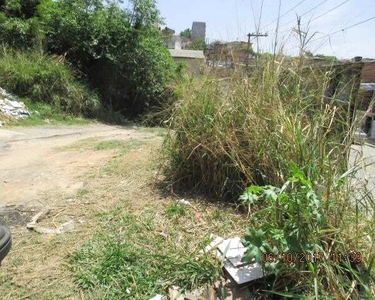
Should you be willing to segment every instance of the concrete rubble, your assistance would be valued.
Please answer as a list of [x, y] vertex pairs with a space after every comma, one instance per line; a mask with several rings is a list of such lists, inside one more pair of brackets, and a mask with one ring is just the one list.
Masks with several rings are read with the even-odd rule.
[[212, 241], [210, 244], [200, 251], [200, 255], [211, 252], [219, 259], [223, 262], [223, 270], [226, 275], [224, 281], [187, 293], [181, 292], [180, 288], [175, 286], [171, 287], [168, 292], [168, 297], [160, 295], [157, 295], [149, 300], [162, 300], [166, 299], [177, 300], [210, 300], [223, 299], [228, 300], [251, 299], [255, 299], [254, 295], [250, 292], [249, 287], [250, 284], [257, 280], [265, 277], [268, 275], [260, 264], [255, 262], [256, 261], [246, 262], [242, 261], [247, 248], [241, 243], [241, 239], [237, 237], [227, 239], [211, 234], [210, 237]]
[[0, 113], [13, 118], [18, 119], [22, 119], [26, 118], [30, 116], [30, 112], [26, 109], [26, 107], [24, 103], [17, 100], [16, 97], [10, 94], [4, 90], [5, 89], [0, 88]]

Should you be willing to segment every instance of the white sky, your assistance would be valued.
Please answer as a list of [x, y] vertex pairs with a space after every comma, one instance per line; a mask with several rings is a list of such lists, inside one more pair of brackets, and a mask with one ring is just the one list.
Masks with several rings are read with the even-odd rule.
[[[255, 32], [254, 15], [258, 24], [262, 0], [158, 0], [157, 5], [168, 27], [175, 29], [177, 33], [191, 26], [193, 21], [202, 21], [207, 23], [207, 37], [210, 41], [217, 40], [231, 41], [240, 40], [246, 41], [248, 32]], [[319, 38], [372, 17], [375, 17], [375, 0], [281, 0], [281, 10], [279, 43], [284, 45], [287, 54], [298, 54], [298, 44], [295, 35], [291, 35], [292, 28], [296, 26], [296, 14], [301, 15], [318, 6], [313, 10], [302, 17], [302, 23], [305, 27], [310, 20], [310, 34], [316, 33], [313, 39]], [[317, 54], [335, 55], [340, 58], [351, 58], [355, 56], [371, 57], [375, 59], [375, 19], [334, 35], [329, 38], [320, 39], [308, 45], [308, 49]], [[262, 33], [266, 32], [270, 35], [265, 38], [260, 38], [260, 47], [262, 52], [272, 52], [278, 15], [279, 0], [263, 0], [263, 8], [261, 17], [260, 28]], [[315, 20], [314, 19], [334, 8], [334, 10]], [[254, 48], [257, 48], [254, 39]]]

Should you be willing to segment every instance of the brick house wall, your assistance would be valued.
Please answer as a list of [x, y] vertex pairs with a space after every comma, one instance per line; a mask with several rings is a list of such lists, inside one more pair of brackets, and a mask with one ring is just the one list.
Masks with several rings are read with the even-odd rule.
[[364, 65], [362, 73], [362, 83], [375, 83], [375, 61], [370, 61], [368, 62], [364, 61]]

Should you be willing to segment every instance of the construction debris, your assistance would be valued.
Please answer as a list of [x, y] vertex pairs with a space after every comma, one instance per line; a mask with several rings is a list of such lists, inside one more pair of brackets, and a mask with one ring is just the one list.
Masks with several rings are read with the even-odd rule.
[[213, 234], [211, 234], [210, 237], [213, 241], [207, 246], [202, 250], [199, 252], [202, 254], [207, 253], [211, 251], [216, 249], [220, 244], [224, 242], [224, 239]]
[[[180, 287], [172, 286], [168, 291], [168, 299], [173, 300], [210, 300], [223, 299], [227, 300], [244, 299], [255, 299], [251, 293], [247, 285], [252, 282], [268, 275], [260, 264], [254, 261], [246, 262], [242, 261], [247, 249], [243, 245], [240, 238], [236, 237], [227, 239], [211, 234], [210, 237], [212, 241], [210, 244], [200, 251], [201, 254], [205, 254], [215, 250], [216, 256], [223, 261], [223, 270], [228, 277], [223, 281], [210, 286], [187, 293], [182, 293]], [[157, 295], [149, 300], [158, 300], [165, 299], [167, 298], [161, 295]]]
[[37, 223], [41, 221], [44, 218], [50, 213], [49, 209], [42, 211], [37, 214], [32, 218], [31, 222], [26, 225], [26, 228], [42, 234], [60, 234], [70, 232], [74, 230], [75, 226], [75, 222], [72, 220], [69, 221], [60, 225], [59, 227], [55, 228], [48, 228], [40, 226]]
[[243, 257], [246, 251], [246, 249], [241, 242], [239, 236], [234, 238], [228, 239], [222, 242], [218, 247], [217, 255], [224, 260], [224, 265], [223, 270], [229, 275], [231, 279], [239, 285], [243, 285], [264, 277], [267, 275], [265, 271], [261, 265], [253, 261], [251, 262], [244, 262]]
[[6, 92], [4, 89], [0, 88], [0, 113], [11, 117], [17, 119], [21, 119], [26, 118], [30, 116], [30, 113], [27, 111], [24, 103], [19, 101], [12, 95]]
[[246, 249], [241, 242], [239, 237], [232, 238], [224, 240], [224, 239], [215, 235], [211, 234], [210, 238], [214, 240], [204, 249], [199, 252], [203, 254], [216, 249], [217, 249], [216, 254], [224, 263], [224, 271], [228, 274], [231, 279], [239, 285], [243, 285], [266, 276], [266, 273], [260, 264], [254, 261], [250, 262], [244, 262], [243, 257], [246, 251]]

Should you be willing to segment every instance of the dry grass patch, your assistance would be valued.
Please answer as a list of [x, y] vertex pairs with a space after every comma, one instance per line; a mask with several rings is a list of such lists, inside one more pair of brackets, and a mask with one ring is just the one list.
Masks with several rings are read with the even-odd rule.
[[[242, 216], [230, 207], [207, 203], [198, 199], [189, 199], [194, 208], [190, 206], [179, 206], [185, 213], [181, 215], [174, 212], [174, 207], [179, 204], [177, 196], [163, 196], [155, 184], [155, 176], [158, 166], [157, 160], [162, 140], [157, 137], [125, 152], [119, 151], [109, 152], [110, 160], [106, 167], [93, 167], [86, 176], [87, 184], [73, 198], [53, 208], [50, 215], [42, 221], [40, 225], [52, 228], [68, 220], [74, 220], [76, 225], [74, 232], [61, 235], [43, 235], [28, 231], [22, 227], [13, 227], [14, 247], [0, 269], [0, 293], [3, 299], [111, 299], [115, 298], [144, 299], [146, 294], [163, 290], [173, 283], [177, 283], [186, 288], [216, 279], [220, 269], [215, 261], [208, 257], [201, 257], [196, 262], [197, 253], [208, 241], [208, 237], [212, 232], [226, 237], [242, 234], [246, 223]], [[127, 257], [138, 258], [138, 266], [123, 264]], [[127, 275], [135, 279], [120, 287], [117, 283]], [[75, 145], [75, 150], [86, 151], [87, 144], [92, 144], [93, 140], [85, 140], [82, 145], [83, 150]], [[103, 280], [98, 274], [98, 269], [111, 275]], [[123, 246], [118, 243], [126, 237], [127, 244]], [[119, 257], [113, 253], [114, 249], [119, 252]], [[112, 287], [112, 292], [108, 293], [108, 286]], [[121, 270], [112, 274], [110, 270]], [[131, 294], [127, 293], [126, 288], [130, 288]], [[199, 221], [197, 213], [204, 222]], [[94, 146], [99, 144], [95, 139]], [[128, 271], [124, 266], [131, 267]]]

